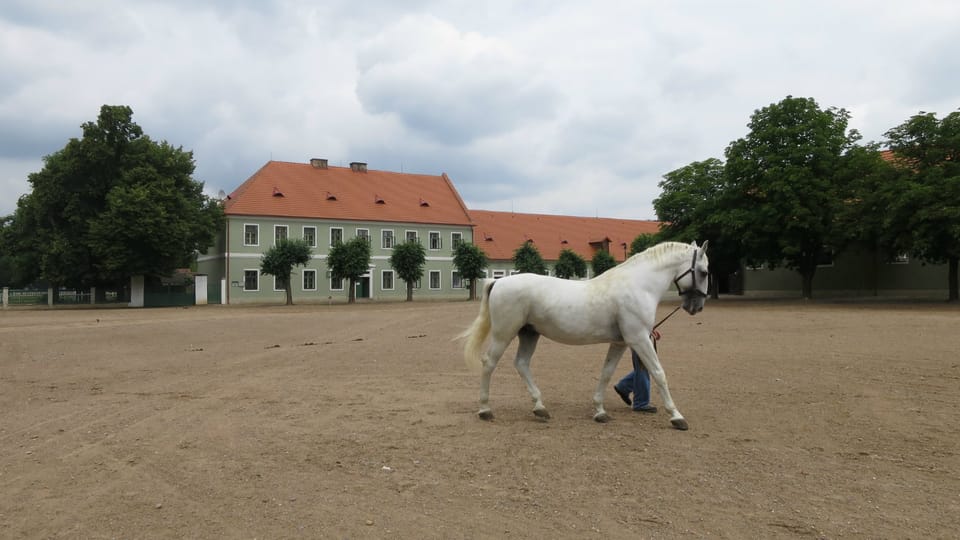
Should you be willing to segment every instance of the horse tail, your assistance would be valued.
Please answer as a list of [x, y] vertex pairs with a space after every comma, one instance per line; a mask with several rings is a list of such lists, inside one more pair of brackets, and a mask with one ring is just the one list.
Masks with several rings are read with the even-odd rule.
[[482, 364], [481, 355], [483, 344], [489, 334], [491, 326], [491, 322], [489, 308], [489, 297], [495, 280], [491, 280], [484, 284], [481, 296], [480, 309], [478, 315], [468, 329], [459, 335], [454, 339], [467, 338], [464, 348], [464, 357], [466, 365], [475, 371], [479, 372]]

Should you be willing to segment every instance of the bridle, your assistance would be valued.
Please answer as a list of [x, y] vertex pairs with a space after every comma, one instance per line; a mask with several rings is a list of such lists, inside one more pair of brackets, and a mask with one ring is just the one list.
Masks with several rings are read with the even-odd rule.
[[[680, 296], [705, 297], [708, 295], [697, 287], [697, 275], [695, 270], [697, 255], [699, 250], [695, 249], [693, 255], [690, 267], [685, 271], [677, 276], [673, 281], [678, 291]], [[680, 286], [679, 281], [688, 274], [690, 274], [692, 279], [692, 287], [686, 291], [683, 291]]]

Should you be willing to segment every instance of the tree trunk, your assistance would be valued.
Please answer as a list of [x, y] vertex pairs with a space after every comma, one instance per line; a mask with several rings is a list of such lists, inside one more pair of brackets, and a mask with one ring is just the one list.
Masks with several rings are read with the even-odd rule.
[[472, 279], [470, 280], [469, 291], [469, 300], [472, 300], [471, 301], [476, 299], [476, 279]]
[[802, 281], [802, 298], [808, 300], [813, 298], [813, 281], [815, 273], [815, 267], [802, 272], [801, 271]]
[[355, 289], [356, 283], [354, 278], [350, 278], [349, 281], [348, 299], [348, 303], [355, 303], [356, 295]]
[[958, 295], [958, 262], [960, 262], [960, 258], [955, 256], [948, 259], [948, 284], [949, 289], [948, 296], [948, 301], [953, 302], [960, 300], [960, 295]]
[[413, 282], [406, 282], [406, 288], [407, 296], [406, 301], [411, 302], [413, 299]]
[[710, 298], [715, 300], [719, 298], [719, 279], [716, 273], [711, 272], [710, 277], [708, 284], [708, 290], [710, 294]]
[[291, 286], [288, 279], [288, 281], [285, 286], [286, 300], [286, 305], [293, 305], [292, 294]]

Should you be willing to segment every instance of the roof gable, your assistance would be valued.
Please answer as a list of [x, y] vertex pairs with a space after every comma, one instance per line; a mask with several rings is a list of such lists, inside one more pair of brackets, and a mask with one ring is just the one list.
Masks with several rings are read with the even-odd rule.
[[470, 219], [464, 203], [446, 174], [434, 175], [399, 173], [366, 169], [366, 164], [352, 162], [351, 167], [327, 167], [325, 160], [312, 160], [312, 164], [270, 161], [228, 196], [223, 206], [227, 215], [238, 215], [367, 221], [402, 222], [459, 225], [470, 225]]
[[482, 249], [490, 260], [510, 260], [517, 248], [527, 241], [532, 241], [545, 260], [552, 261], [557, 260], [562, 249], [570, 249], [589, 261], [599, 249], [607, 249], [619, 263], [629, 254], [631, 242], [640, 234], [654, 234], [658, 232], [660, 222], [656, 221], [581, 217], [538, 214], [525, 214], [479, 210], [470, 210], [469, 214], [474, 223], [474, 243]]

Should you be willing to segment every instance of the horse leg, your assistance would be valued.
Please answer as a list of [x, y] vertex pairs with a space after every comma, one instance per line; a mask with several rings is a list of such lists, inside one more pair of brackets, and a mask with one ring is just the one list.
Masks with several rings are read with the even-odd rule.
[[673, 401], [669, 391], [665, 373], [660, 363], [652, 342], [649, 336], [645, 336], [640, 341], [631, 345], [638, 354], [652, 381], [656, 384], [659, 393], [664, 402], [664, 406], [671, 415], [670, 422], [677, 430], [688, 430], [688, 424], [683, 416], [676, 407]]
[[486, 351], [482, 356], [481, 384], [480, 395], [480, 408], [477, 415], [484, 420], [492, 420], [494, 416], [489, 405], [489, 392], [490, 382], [492, 374], [510, 341], [499, 340], [494, 335]]
[[605, 411], [603, 404], [604, 393], [607, 386], [626, 347], [626, 345], [611, 343], [601, 371], [600, 378], [593, 399], [595, 410], [594, 420], [603, 423], [609, 421], [610, 418]]
[[542, 402], [540, 391], [533, 381], [530, 369], [530, 362], [540, 336], [540, 334], [533, 330], [525, 327], [520, 330], [517, 354], [514, 363], [516, 368], [526, 385], [534, 404], [533, 412], [537, 417], [549, 420], [550, 416]]

